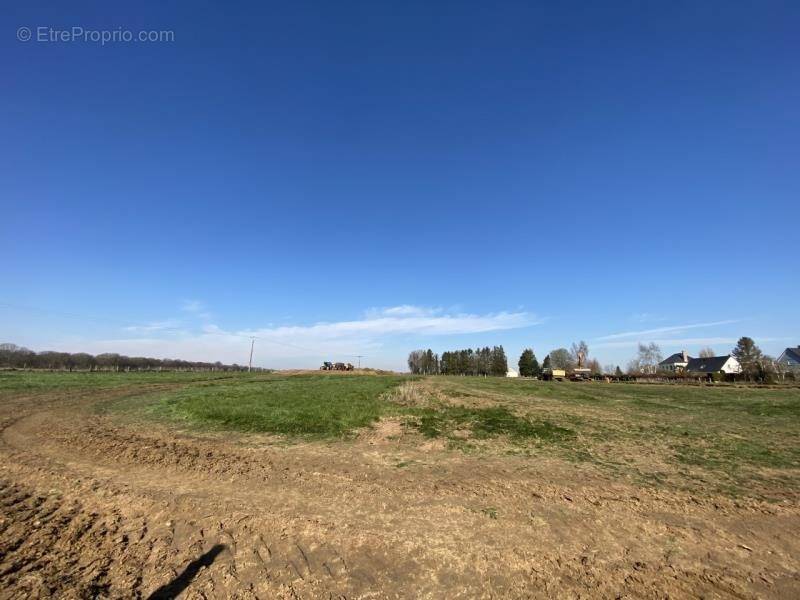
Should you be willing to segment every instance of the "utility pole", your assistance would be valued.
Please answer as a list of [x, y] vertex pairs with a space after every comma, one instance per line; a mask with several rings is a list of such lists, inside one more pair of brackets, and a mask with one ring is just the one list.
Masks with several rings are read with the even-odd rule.
[[251, 337], [251, 346], [250, 355], [249, 359], [248, 372], [250, 372], [252, 368], [252, 364], [253, 352], [255, 337]]
[[362, 368], [361, 367], [361, 357], [362, 359], [363, 355], [357, 355], [358, 361], [358, 369]]

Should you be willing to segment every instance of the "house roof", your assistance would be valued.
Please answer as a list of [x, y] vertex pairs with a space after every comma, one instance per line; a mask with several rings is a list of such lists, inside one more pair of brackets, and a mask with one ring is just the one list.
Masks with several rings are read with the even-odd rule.
[[690, 359], [686, 368], [687, 371], [706, 373], [712, 373], [720, 371], [730, 357], [730, 355], [723, 356], [719, 356], [703, 358], [694, 358]]
[[785, 348], [784, 354], [796, 361], [800, 363], [800, 346], [796, 347]]
[[[683, 352], [678, 352], [668, 357], [660, 362], [659, 365], [665, 365], [677, 363], [681, 363], [685, 362], [683, 356]], [[688, 357], [690, 361], [692, 357]]]

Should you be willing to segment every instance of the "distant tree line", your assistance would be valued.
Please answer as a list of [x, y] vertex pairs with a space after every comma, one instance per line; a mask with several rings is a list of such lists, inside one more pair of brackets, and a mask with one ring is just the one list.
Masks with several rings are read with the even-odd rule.
[[[177, 359], [161, 359], [145, 357], [131, 357], [114, 353], [106, 353], [97, 355], [49, 351], [35, 352], [29, 349], [8, 343], [0, 344], [0, 368], [61, 370], [70, 371], [204, 371], [246, 371], [248, 367], [235, 364], [229, 365], [218, 362], [213, 363], [181, 360]], [[265, 370], [253, 367], [254, 372]]]
[[[414, 350], [409, 354], [408, 361], [409, 370], [414, 374], [431, 375], [436, 374], [451, 375], [496, 376], [505, 376], [508, 371], [508, 362], [503, 345], [471, 349], [472, 348], [443, 352], [440, 356], [429, 349]], [[589, 350], [584, 340], [572, 345], [571, 350], [560, 348], [551, 351], [540, 365], [532, 348], [526, 348], [522, 353], [517, 364], [520, 377], [540, 377], [544, 368], [562, 369], [570, 373], [577, 367], [579, 355], [583, 360], [583, 367], [590, 369], [592, 375], [600, 375], [604, 372], [598, 361], [588, 358]]]
[[[629, 362], [626, 373], [617, 365], [609, 364], [604, 367], [595, 359], [589, 357], [589, 348], [584, 340], [572, 344], [570, 349], [558, 348], [549, 352], [540, 364], [532, 348], [524, 349], [517, 363], [519, 375], [523, 377], [540, 377], [551, 370], [564, 370], [567, 375], [579, 373], [586, 378], [586, 371], [577, 371], [580, 362], [581, 369], [587, 369], [591, 378], [611, 377], [619, 380], [626, 379], [667, 377], [671, 379], [690, 378], [691, 374], [671, 371], [663, 372], [659, 364], [664, 359], [661, 349], [657, 343], [639, 343], [635, 358]], [[408, 365], [411, 373], [426, 375], [484, 375], [505, 376], [508, 370], [506, 355], [502, 345], [473, 349], [466, 349], [444, 352], [440, 356], [430, 349], [413, 351], [409, 354]], [[735, 375], [728, 374], [724, 380], [743, 380], [766, 383], [784, 380], [796, 380], [796, 374], [770, 356], [764, 354], [751, 338], [742, 336], [730, 353], [737, 358], [743, 372]], [[712, 348], [706, 347], [699, 350], [699, 356], [707, 358], [717, 355]]]
[[413, 351], [409, 354], [408, 361], [409, 370], [414, 374], [433, 374], [487, 376], [505, 376], [508, 370], [507, 358], [503, 346], [495, 346], [491, 348], [487, 347], [482, 348], [454, 350], [443, 352], [440, 357], [430, 349]]

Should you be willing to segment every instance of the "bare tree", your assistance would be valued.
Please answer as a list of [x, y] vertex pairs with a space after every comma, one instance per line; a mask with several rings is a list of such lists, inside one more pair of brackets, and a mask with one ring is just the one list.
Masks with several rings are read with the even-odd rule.
[[785, 380], [786, 375], [789, 370], [787, 365], [782, 363], [777, 360], [770, 357], [765, 357], [770, 359], [776, 375], [781, 381]]
[[705, 347], [700, 350], [698, 354], [699, 358], [710, 358], [716, 356], [716, 354], [714, 350], [710, 347]]
[[656, 372], [658, 364], [662, 361], [663, 357], [659, 346], [655, 343], [645, 344], [639, 343], [637, 357], [630, 362], [628, 366], [629, 373], [653, 374]]
[[419, 374], [423, 372], [424, 364], [426, 356], [426, 351], [421, 349], [419, 350], [415, 350], [409, 353], [408, 362], [409, 369], [412, 374]]
[[587, 367], [589, 350], [585, 341], [581, 340], [580, 342], [571, 344], [570, 356], [573, 363], [579, 367]]

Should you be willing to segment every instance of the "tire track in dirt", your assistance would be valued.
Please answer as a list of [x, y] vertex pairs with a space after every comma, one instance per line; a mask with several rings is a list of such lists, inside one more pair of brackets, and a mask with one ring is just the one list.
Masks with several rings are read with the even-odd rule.
[[[145, 550], [133, 558], [120, 553], [118, 546], [92, 542], [91, 563], [96, 563], [100, 555], [106, 563], [126, 562], [146, 571], [199, 554], [210, 541], [226, 547], [229, 560], [213, 566], [214, 573], [193, 587], [221, 597], [251, 593], [265, 597], [317, 593], [319, 580], [335, 579], [347, 571], [342, 553], [329, 543], [319, 544], [314, 537], [292, 535], [286, 530], [291, 518], [268, 519], [237, 515], [231, 523], [231, 510], [241, 511], [245, 499], [252, 515], [254, 505], [263, 505], [264, 496], [253, 491], [237, 494], [219, 488], [218, 476], [252, 472], [237, 454], [203, 452], [202, 467], [196, 460], [202, 454], [188, 443], [157, 440], [153, 445], [139, 446], [144, 437], [134, 433], [88, 435], [84, 425], [77, 426], [78, 436], [73, 438], [75, 423], [66, 424], [61, 413], [47, 410], [3, 421], [3, 452], [18, 459], [11, 475], [16, 479], [38, 480], [40, 484], [73, 488], [55, 495], [62, 503], [71, 502], [67, 521], [61, 520], [57, 537], [81, 544], [82, 536], [71, 536], [68, 524], [78, 517], [90, 521], [98, 514], [73, 498], [90, 495], [106, 498], [102, 512], [116, 514], [113, 505], [139, 506], [136, 546]], [[45, 529], [20, 544], [20, 536], [8, 531], [11, 541], [3, 556], [8, 565], [0, 581], [19, 590], [19, 597], [46, 596], [58, 588], [52, 573], [62, 571], [67, 558], [54, 548], [49, 553], [42, 550], [57, 532]], [[63, 578], [60, 584], [80, 597], [108, 594], [111, 590], [106, 568], [91, 576], [81, 567], [79, 576]], [[2, 522], [14, 523], [17, 528], [27, 529], [41, 521], [35, 512], [8, 511]], [[107, 456], [102, 465], [85, 460], [80, 450], [99, 448]], [[157, 515], [194, 515], [207, 512], [215, 513], [200, 520], [173, 517], [159, 527]], [[39, 574], [34, 582], [14, 576], [20, 563]], [[15, 505], [14, 494], [32, 495], [7, 486], [0, 491], [0, 497], [9, 497], [9, 506]], [[147, 576], [140, 576], [131, 584], [139, 597], [147, 587]], [[349, 594], [359, 579], [358, 573], [342, 582], [342, 590]], [[265, 460], [258, 463], [262, 481], [264, 472], [275, 470]], [[143, 458], [139, 451], [146, 450], [150, 459], [135, 467], [130, 462]], [[177, 577], [177, 568], [171, 568], [166, 576]], [[41, 554], [47, 555], [44, 563], [34, 558]], [[117, 447], [124, 449], [115, 456], [113, 450]], [[121, 471], [119, 462], [130, 464]], [[118, 597], [128, 596], [117, 589]], [[191, 491], [204, 500], [201, 504]], [[170, 547], [166, 556], [163, 547]], [[117, 530], [105, 528], [112, 534]]]
[[[426, 454], [412, 440], [400, 445], [384, 436], [368, 435], [360, 443], [277, 447], [177, 435], [165, 430], [119, 423], [86, 410], [94, 403], [122, 397], [131, 390], [58, 398], [32, 408], [19, 401], [0, 403], [0, 459], [0, 597], [143, 597], [173, 584], [205, 555], [221, 547], [211, 563], [197, 567], [183, 596], [194, 598], [353, 598], [598, 597], [630, 596], [797, 597], [798, 515], [797, 508], [639, 489], [554, 462], [474, 458], [445, 452]], [[391, 463], [393, 454], [411, 458], [416, 466], [399, 469]]]

